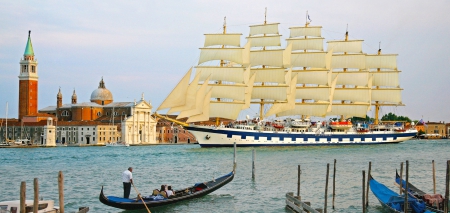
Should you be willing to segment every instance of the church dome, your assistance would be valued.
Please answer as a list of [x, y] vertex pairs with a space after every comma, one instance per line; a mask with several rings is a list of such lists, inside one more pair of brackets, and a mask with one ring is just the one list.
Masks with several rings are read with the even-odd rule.
[[92, 92], [90, 100], [91, 102], [95, 102], [102, 105], [111, 103], [113, 100], [113, 96], [111, 92], [107, 89], [106, 90], [105, 85], [103, 79], [103, 77], [99, 84], [99, 87], [95, 90]]

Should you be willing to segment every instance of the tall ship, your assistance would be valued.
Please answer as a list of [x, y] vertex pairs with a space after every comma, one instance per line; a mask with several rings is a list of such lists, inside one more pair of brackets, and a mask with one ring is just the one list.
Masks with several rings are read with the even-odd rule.
[[[311, 26], [306, 15], [306, 25], [299, 27], [290, 27], [290, 37], [286, 40], [286, 46], [282, 48], [279, 30], [279, 23], [267, 23], [266, 18], [262, 24], [250, 26], [250, 31], [245, 45], [241, 45], [241, 33], [227, 33], [225, 20], [222, 33], [205, 35], [204, 47], [201, 48], [198, 64], [189, 70], [157, 110], [169, 109], [167, 114], [178, 114], [177, 119], [172, 121], [181, 124], [194, 135], [202, 147], [222, 147], [231, 146], [235, 143], [239, 146], [294, 146], [317, 145], [349, 145], [398, 143], [410, 139], [418, 133], [415, 129], [408, 129], [402, 124], [378, 124], [379, 107], [388, 106], [403, 106], [401, 99], [401, 91], [397, 66], [396, 54], [382, 54], [380, 48], [376, 54], [367, 54], [362, 51], [363, 40], [349, 40], [347, 30], [344, 40], [327, 41], [326, 51], [321, 26]], [[363, 123], [352, 123], [350, 118], [355, 117], [365, 118], [371, 110], [375, 111], [375, 123], [370, 125]], [[237, 120], [241, 111], [258, 108], [259, 113], [254, 118], [247, 115], [245, 120]], [[208, 121], [215, 118], [215, 125], [197, 125], [202, 121]], [[224, 119], [233, 121], [224, 124]], [[177, 120], [187, 119], [184, 123]], [[337, 119], [327, 120], [333, 116]]]

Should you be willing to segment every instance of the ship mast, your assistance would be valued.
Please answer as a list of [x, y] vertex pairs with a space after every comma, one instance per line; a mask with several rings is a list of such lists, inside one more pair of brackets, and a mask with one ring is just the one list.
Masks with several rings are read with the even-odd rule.
[[[226, 16], [224, 17], [223, 30], [223, 34], [226, 34]], [[220, 67], [224, 67], [225, 63], [226, 62], [222, 59], [221, 61], [220, 59]], [[219, 126], [220, 118], [218, 117], [216, 117], [216, 126]], [[220, 84], [223, 82], [220, 80], [219, 79], [218, 84]], [[217, 98], [217, 101], [220, 102], [220, 98]], [[222, 48], [226, 47], [224, 46], [226, 45], [222, 45]]]
[[[380, 105], [378, 101], [375, 101], [375, 120], [374, 124], [377, 125], [379, 124], [379, 111]], [[381, 43], [380, 41], [379, 46], [378, 55], [381, 55]], [[379, 68], [377, 68], [377, 72], [380, 72], [381, 69]], [[379, 87], [380, 86], [375, 87], [378, 89]]]
[[[263, 120], [263, 115], [264, 103], [264, 99], [261, 99], [260, 106], [259, 120]], [[266, 21], [267, 15], [267, 6], [265, 9], [264, 18], [265, 16], [264, 21], [264, 25], [268, 24], [267, 23], [267, 19]], [[262, 82], [262, 86], [264, 86], [264, 82]], [[265, 50], [265, 46], [264, 45], [263, 50]], [[265, 68], [265, 65], [261, 66], [264, 68]], [[266, 34], [263, 35], [266, 36]]]

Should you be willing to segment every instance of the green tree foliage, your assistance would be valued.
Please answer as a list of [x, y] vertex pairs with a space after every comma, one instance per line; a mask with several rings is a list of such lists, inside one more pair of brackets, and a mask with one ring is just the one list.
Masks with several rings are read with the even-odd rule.
[[366, 118], [356, 117], [352, 117], [351, 119], [352, 123], [356, 123], [367, 122], [373, 122], [374, 120], [374, 119], [369, 117], [369, 116], [366, 115]]
[[387, 113], [389, 114], [385, 114], [381, 119], [383, 121], [404, 121], [411, 122], [411, 119], [407, 118], [409, 117], [402, 116], [398, 116], [392, 113]]

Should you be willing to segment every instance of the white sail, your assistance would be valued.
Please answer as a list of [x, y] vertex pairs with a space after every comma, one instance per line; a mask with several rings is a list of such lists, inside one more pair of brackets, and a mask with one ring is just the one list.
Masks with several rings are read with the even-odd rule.
[[250, 62], [252, 66], [256, 66], [261, 65], [279, 67], [283, 67], [283, 49], [280, 49], [276, 50], [264, 50], [250, 51]]
[[219, 45], [230, 46], [240, 47], [240, 38], [242, 34], [233, 34], [229, 33], [225, 34], [221, 33], [222, 34], [205, 34], [205, 40], [204, 47]]
[[388, 102], [391, 103], [401, 104], [401, 93], [402, 89], [400, 88], [382, 88], [384, 89], [378, 88], [380, 89], [372, 89], [372, 98], [371, 96], [372, 101]]
[[278, 27], [279, 23], [269, 23], [271, 24], [256, 25], [250, 26], [250, 31], [249, 35], [252, 36], [256, 35], [269, 34], [279, 34]]
[[249, 78], [250, 71], [246, 72], [247, 67], [227, 67], [207, 66], [196, 66], [196, 71], [201, 73], [199, 81], [204, 81], [209, 75], [211, 80], [218, 80], [238, 83], [242, 83], [242, 84], [247, 82]]
[[286, 100], [287, 96], [287, 94], [286, 90], [288, 87], [288, 85], [278, 85], [268, 86], [270, 85], [259, 86], [255, 85], [254, 87], [253, 85], [253, 90], [251, 98], [254, 99], [260, 99], [279, 100]]
[[245, 93], [247, 86], [243, 84], [241, 85], [234, 85], [218, 84], [214, 84], [209, 86], [212, 88], [212, 97], [217, 98], [223, 98], [235, 100], [239, 100], [244, 101], [245, 99]]
[[399, 71], [383, 71], [381, 72], [371, 72], [371, 73], [373, 76], [373, 86], [382, 86], [395, 87], [399, 87]]
[[308, 36], [317, 37], [321, 37], [321, 33], [322, 27], [320, 26], [310, 26], [306, 27], [290, 27], [290, 38], [301, 37]]
[[367, 87], [369, 79], [370, 73], [366, 71], [349, 71], [345, 72], [333, 72], [332, 75], [333, 80], [337, 75], [338, 79], [336, 84], [339, 85], [350, 85], [361, 86], [365, 86]]
[[256, 74], [255, 82], [270, 82], [281, 83], [285, 83], [285, 77], [286, 69], [284, 68], [261, 68], [259, 69], [252, 69], [251, 71]]
[[238, 64], [242, 64], [244, 63], [243, 56], [243, 52], [244, 48], [199, 48], [201, 49], [200, 58], [198, 64], [201, 64], [208, 61], [219, 60], [225, 60], [237, 63]]
[[248, 41], [252, 42], [251, 43], [251, 47], [271, 46], [281, 46], [281, 38], [280, 40], [281, 35], [272, 35], [268, 36], [263, 36], [247, 37]]
[[287, 98], [287, 103], [274, 103], [267, 113], [266, 112], [265, 117], [267, 117], [275, 114], [281, 112], [294, 109], [295, 107], [295, 101], [296, 95], [295, 93], [296, 89], [296, 85], [297, 77], [296, 75], [291, 79], [289, 91]]
[[340, 52], [355, 53], [362, 53], [362, 44], [363, 40], [349, 40], [347, 41], [328, 41], [327, 44], [328, 44], [327, 49], [328, 51], [331, 50], [336, 53]]
[[206, 95], [203, 101], [202, 113], [196, 115], [190, 116], [186, 122], [188, 123], [209, 120], [210, 115], [209, 110], [210, 112], [210, 100], [212, 92], [211, 89]]
[[361, 69], [365, 69], [366, 67], [365, 62], [366, 62], [364, 54], [342, 54], [340, 55], [333, 55], [331, 61], [331, 68], [335, 69], [336, 68], [348, 68]]
[[329, 103], [296, 103], [295, 108], [291, 110], [284, 111], [276, 114], [278, 115], [276, 116], [283, 116], [302, 115], [307, 115], [314, 116], [325, 117], [328, 109], [329, 107]]
[[227, 102], [211, 102], [210, 105], [210, 113], [209, 117], [218, 117], [232, 119], [237, 119], [237, 118], [245, 103]]
[[351, 101], [358, 102], [365, 102], [369, 103], [371, 99], [370, 95], [371, 89], [367, 87], [363, 88], [335, 88], [334, 93], [333, 100]]
[[296, 89], [296, 93], [295, 98], [297, 99], [308, 100], [325, 101], [330, 102], [330, 93], [331, 87], [328, 86], [324, 87], [325, 86], [319, 87], [315, 86], [313, 87], [297, 87]]
[[291, 54], [291, 63], [293, 67], [304, 67], [321, 68], [325, 69], [326, 67], [326, 52], [303, 52], [305, 53], [299, 52], [295, 52]]
[[294, 73], [298, 75], [297, 82], [299, 84], [312, 84], [323, 85], [327, 85], [329, 82], [328, 78], [329, 72], [328, 70], [293, 70], [293, 74]]
[[348, 118], [349, 117], [353, 117], [353, 116], [365, 118], [370, 108], [370, 104], [364, 103], [360, 103], [362, 104], [333, 104], [331, 107], [331, 111], [326, 114], [329, 115], [341, 115]]
[[367, 69], [378, 68], [384, 69], [397, 70], [397, 62], [396, 57], [397, 59], [397, 54], [389, 54], [375, 55], [371, 55], [367, 54], [366, 57], [366, 65]]
[[285, 39], [287, 40], [287, 44], [292, 44], [292, 49], [293, 51], [298, 50], [310, 50], [323, 51], [323, 44], [324, 38], [310, 38], [306, 39], [302, 38], [288, 38], [290, 39]]
[[198, 86], [198, 84], [200, 73], [197, 72], [196, 76], [195, 77], [191, 83], [189, 85], [186, 90], [185, 97], [185, 101], [184, 105], [176, 106], [171, 108], [168, 112], [169, 113], [178, 112], [191, 109], [195, 107], [195, 103]]
[[185, 105], [186, 99], [186, 94], [192, 70], [192, 66], [189, 70], [172, 91], [166, 98], [158, 108], [157, 111], [163, 109], [179, 106]]
[[187, 110], [181, 111], [177, 118], [177, 119], [184, 118], [189, 116], [201, 114], [203, 110], [203, 105], [204, 99], [207, 91], [208, 85], [207, 81], [208, 83], [209, 77], [200, 87], [197, 91], [196, 94], [195, 103], [193, 107], [193, 108]]

